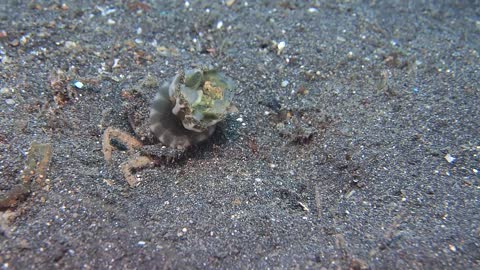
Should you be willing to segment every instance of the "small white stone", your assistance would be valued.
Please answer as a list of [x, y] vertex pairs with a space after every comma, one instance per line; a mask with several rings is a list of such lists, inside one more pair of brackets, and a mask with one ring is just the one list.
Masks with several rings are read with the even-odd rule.
[[308, 9], [309, 14], [310, 13], [314, 13], [318, 12], [318, 9], [313, 7], [312, 7]]
[[220, 30], [223, 26], [223, 22], [221, 21], [219, 21], [216, 26], [216, 28]]
[[185, 4], [184, 4], [186, 8], [190, 7], [190, 5], [189, 1], [185, 1]]
[[455, 158], [449, 154], [446, 154], [444, 157], [447, 162], [451, 163], [457, 158]]
[[64, 48], [70, 49], [74, 48], [78, 45], [74, 42], [72, 41], [66, 41], [64, 45], [66, 47]]
[[101, 10], [101, 15], [104, 16], [108, 15], [115, 12], [117, 10], [113, 8], [109, 8], [96, 6], [96, 7], [100, 12]]
[[117, 23], [112, 19], [108, 19], [107, 22], [108, 25], [113, 25]]
[[79, 89], [81, 89], [85, 86], [84, 85], [82, 82], [78, 81], [77, 80], [74, 84], [75, 87]]
[[241, 117], [240, 117], [236, 119], [236, 121], [241, 122], [243, 122], [243, 118]]
[[26, 45], [26, 44], [28, 41], [29, 35], [25, 36], [23, 36], [20, 38], [20, 42], [22, 45]]
[[137, 244], [140, 246], [143, 246], [147, 243], [144, 241], [139, 241]]
[[278, 52], [276, 53], [281, 54], [284, 49], [286, 45], [286, 42], [284, 41], [282, 41], [278, 43], [277, 46]]
[[5, 100], [6, 104], [11, 105], [15, 104], [15, 101], [12, 99], [7, 99]]
[[143, 31], [141, 27], [138, 27], [136, 31], [137, 35], [141, 35]]
[[120, 67], [119, 63], [119, 59], [117, 58], [115, 58], [113, 63], [112, 68], [119, 68]]
[[336, 38], [338, 42], [341, 42], [342, 43], [346, 41], [347, 40], [343, 37], [339, 36], [336, 37], [338, 38]]
[[284, 87], [288, 86], [289, 82], [288, 80], [284, 80], [283, 82], [282, 80], [281, 86]]
[[5, 87], [0, 89], [0, 94], [5, 95], [10, 94], [10, 89], [9, 89]]

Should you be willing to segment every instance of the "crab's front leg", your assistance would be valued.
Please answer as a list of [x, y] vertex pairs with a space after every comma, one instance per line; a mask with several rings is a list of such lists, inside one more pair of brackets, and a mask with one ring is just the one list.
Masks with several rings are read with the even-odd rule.
[[141, 155], [131, 159], [121, 164], [121, 170], [124, 176], [131, 187], [136, 187], [139, 181], [135, 175], [135, 172], [139, 170], [144, 168], [151, 167], [160, 166], [173, 163], [181, 159], [185, 153], [185, 149], [172, 149], [164, 147], [160, 147], [159, 145], [146, 145], [140, 148], [140, 153]]
[[133, 152], [134, 149], [139, 149], [143, 146], [142, 142], [131, 135], [120, 130], [110, 127], [108, 127], [105, 131], [103, 135], [102, 144], [102, 151], [104, 155], [105, 160], [108, 162], [111, 160], [112, 152], [114, 148], [111, 143], [111, 139], [114, 138], [118, 140], [126, 146], [129, 152]]
[[[127, 148], [128, 152], [132, 153], [136, 150], [140, 149], [144, 146], [142, 142], [131, 135], [115, 128], [110, 127], [105, 130], [103, 135], [102, 142], [102, 151], [103, 151], [105, 160], [108, 162], [111, 160], [112, 152], [115, 147], [111, 143], [111, 139], [113, 138], [121, 142]], [[133, 172], [146, 167], [153, 166], [154, 163], [150, 157], [146, 156], [138, 156], [135, 158], [129, 159], [129, 160], [121, 164], [120, 167], [123, 174], [128, 183], [132, 187], [134, 187], [139, 183]]]

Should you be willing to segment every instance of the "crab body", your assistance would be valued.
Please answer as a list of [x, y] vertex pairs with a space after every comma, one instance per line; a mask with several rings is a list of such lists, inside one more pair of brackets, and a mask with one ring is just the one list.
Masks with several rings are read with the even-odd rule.
[[191, 146], [206, 140], [213, 134], [217, 123], [224, 119], [227, 113], [232, 111], [233, 106], [230, 102], [231, 96], [227, 93], [233, 89], [233, 80], [214, 70], [204, 68], [179, 73], [169, 82], [164, 83], [159, 87], [153, 102], [149, 103], [147, 98], [139, 91], [134, 94], [125, 108], [129, 123], [136, 136], [133, 136], [118, 129], [110, 127], [104, 131], [102, 149], [106, 160], [110, 161], [113, 149], [112, 138], [120, 141], [130, 153], [134, 152], [135, 157], [121, 164], [121, 169], [130, 186], [136, 186], [138, 181], [132, 172], [141, 168], [158, 165], [167, 161], [174, 162], [183, 156], [184, 151]]

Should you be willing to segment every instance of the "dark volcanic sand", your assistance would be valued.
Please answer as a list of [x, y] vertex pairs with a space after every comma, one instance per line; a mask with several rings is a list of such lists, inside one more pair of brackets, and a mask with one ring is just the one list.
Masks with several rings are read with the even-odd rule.
[[[0, 269], [54, 268], [125, 269], [470, 269], [480, 267], [480, 205], [479, 200], [480, 110], [479, 93], [480, 1], [312, 1], [235, 1], [231, 7], [221, 1], [179, 1], [58, 1], [2, 0], [0, 4], [0, 197], [19, 182], [31, 142], [50, 143], [54, 150], [46, 177], [33, 181], [30, 194], [14, 207], [4, 207], [0, 212]], [[126, 152], [116, 151], [111, 166], [105, 163], [101, 149], [101, 135], [109, 125], [129, 131], [122, 105], [128, 101], [128, 91], [149, 74], [161, 81], [172, 77], [176, 71], [197, 64], [215, 64], [238, 83], [234, 100], [240, 112], [229, 117], [208, 142], [192, 150], [187, 159], [171, 165], [138, 171], [142, 184], [130, 189], [117, 166], [130, 157]], [[78, 81], [85, 85], [80, 89], [67, 85]], [[279, 53], [278, 43], [285, 42], [285, 48]], [[152, 97], [155, 91], [139, 89]]]

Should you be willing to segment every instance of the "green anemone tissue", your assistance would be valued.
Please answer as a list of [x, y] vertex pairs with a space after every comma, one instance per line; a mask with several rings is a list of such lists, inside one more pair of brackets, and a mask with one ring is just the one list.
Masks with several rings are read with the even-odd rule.
[[154, 136], [162, 143], [173, 148], [185, 148], [203, 141], [213, 134], [217, 123], [223, 120], [229, 112], [233, 112], [236, 108], [232, 105], [231, 100], [234, 87], [233, 81], [225, 75], [213, 69], [205, 68], [201, 68], [178, 73], [171, 81], [167, 82], [160, 87], [150, 109], [150, 130]]
[[232, 92], [234, 85], [233, 81], [224, 74], [212, 69], [203, 68], [205, 69], [195, 69], [179, 73], [172, 82], [169, 89], [169, 94], [174, 104], [172, 111], [181, 121], [185, 129], [201, 132], [216, 124], [225, 118], [227, 114], [232, 108], [231, 102]]

